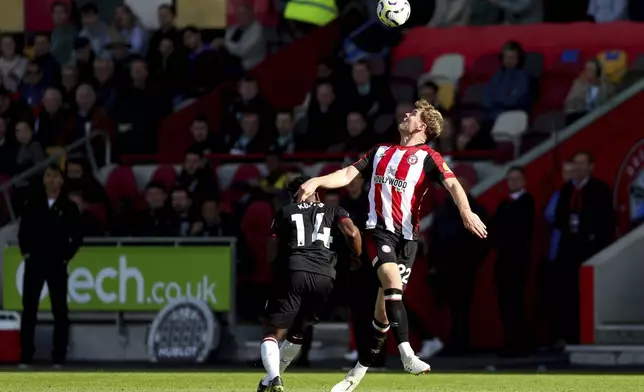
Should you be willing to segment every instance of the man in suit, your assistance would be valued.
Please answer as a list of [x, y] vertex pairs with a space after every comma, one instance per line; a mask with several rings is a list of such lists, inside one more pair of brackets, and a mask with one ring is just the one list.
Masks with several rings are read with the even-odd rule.
[[574, 170], [573, 179], [561, 188], [555, 215], [555, 228], [562, 231], [556, 261], [558, 302], [557, 320], [555, 330], [558, 338], [572, 344], [576, 343], [579, 338], [579, 269], [582, 264], [595, 254], [611, 243], [615, 234], [616, 220], [612, 202], [612, 193], [607, 184], [593, 177], [594, 159], [592, 155], [586, 152], [577, 152], [573, 158]]
[[526, 180], [522, 167], [511, 167], [506, 176], [507, 185], [510, 193], [508, 197], [500, 203], [494, 217], [494, 241], [497, 253], [495, 268], [495, 279], [497, 295], [497, 299], [504, 331], [504, 345], [503, 354], [511, 356], [523, 354], [528, 349], [527, 338], [525, 333], [527, 329], [525, 317], [525, 289], [527, 282], [531, 256], [531, 248], [534, 223], [534, 199], [525, 189]]
[[34, 336], [41, 290], [46, 281], [48, 287], [54, 321], [54, 332], [52, 358], [55, 366], [62, 366], [66, 360], [69, 324], [67, 300], [68, 280], [67, 266], [82, 243], [82, 234], [80, 230], [80, 213], [77, 207], [62, 190], [63, 182], [63, 173], [57, 165], [51, 165], [45, 171], [43, 178], [44, 192], [40, 192], [26, 203], [19, 229], [18, 237], [20, 249], [24, 259], [25, 270], [23, 280], [23, 296], [22, 300], [23, 310], [21, 322], [21, 364], [26, 366], [31, 364], [35, 350]]

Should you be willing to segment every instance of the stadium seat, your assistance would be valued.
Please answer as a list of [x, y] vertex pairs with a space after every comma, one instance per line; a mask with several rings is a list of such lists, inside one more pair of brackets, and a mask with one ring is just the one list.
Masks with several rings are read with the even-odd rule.
[[516, 158], [517, 150], [517, 146], [514, 142], [506, 141], [497, 141], [497, 149], [498, 154], [495, 161], [498, 163], [504, 163], [512, 160]]
[[105, 189], [115, 209], [121, 199], [128, 199], [133, 202], [136, 209], [140, 204], [140, 197], [135, 176], [130, 166], [120, 166], [116, 168], [109, 174], [105, 183]]
[[569, 75], [548, 75], [541, 79], [540, 103], [549, 109], [563, 109], [563, 104], [572, 84], [574, 78]]
[[523, 111], [515, 110], [504, 112], [498, 116], [492, 129], [492, 135], [496, 141], [510, 141], [514, 144], [515, 150], [515, 157], [519, 151], [520, 139], [523, 133], [527, 130], [528, 124], [528, 115]]
[[438, 100], [440, 104], [443, 108], [447, 110], [451, 109], [454, 104], [455, 97], [456, 91], [456, 86], [453, 82], [447, 81], [438, 83], [439, 90], [438, 91]]
[[521, 140], [520, 151], [519, 149], [520, 154], [524, 154], [551, 137], [552, 134], [550, 133], [532, 131], [526, 133], [522, 135]]
[[395, 116], [388, 114], [381, 114], [375, 119], [373, 127], [376, 134], [379, 135], [386, 133], [389, 128], [395, 121]]
[[456, 83], [464, 73], [465, 63], [464, 57], [460, 54], [456, 53], [442, 55], [435, 60], [429, 73], [433, 80], [444, 80]]
[[559, 111], [549, 111], [538, 116], [533, 125], [532, 130], [537, 132], [548, 133], [554, 132], [563, 129], [565, 126], [565, 117], [563, 113]]
[[622, 80], [628, 68], [628, 58], [627, 53], [621, 50], [611, 50], [609, 51], [601, 52], [597, 57], [602, 66], [603, 72], [606, 79], [612, 83], [617, 84]]
[[467, 163], [458, 163], [456, 166], [452, 167], [454, 174], [459, 178], [464, 178], [468, 181], [471, 186], [474, 186], [478, 181], [478, 175], [474, 167]]
[[567, 75], [575, 77], [579, 74], [583, 66], [583, 62], [581, 58], [581, 51], [577, 49], [571, 49], [563, 51], [559, 59], [550, 67], [549, 66], [548, 74], [558, 74]]
[[527, 52], [526, 56], [524, 68], [530, 78], [535, 79], [539, 79], [543, 71], [544, 63], [544, 57], [542, 53], [534, 52]]
[[485, 88], [485, 84], [474, 84], [467, 87], [463, 95], [461, 103], [464, 107], [477, 108], [481, 107]]
[[391, 77], [396, 78], [406, 79], [410, 79], [416, 81], [420, 76], [423, 72], [424, 66], [424, 59], [421, 57], [410, 57], [401, 60], [394, 64], [393, 68], [391, 72]]
[[257, 165], [253, 164], [241, 164], [233, 176], [232, 183], [248, 182], [250, 180], [257, 179], [261, 179], [261, 174]]
[[107, 214], [103, 205], [99, 203], [86, 203], [86, 207], [85, 205], [86, 210], [98, 219], [104, 228], [107, 226]]
[[498, 70], [499, 66], [499, 54], [488, 54], [477, 58], [474, 62], [468, 74], [483, 76], [491, 76]]
[[166, 191], [170, 191], [174, 185], [176, 178], [177, 174], [175, 168], [171, 165], [160, 165], [155, 170], [150, 178], [151, 183], [153, 181], [162, 183], [165, 187]]
[[415, 100], [416, 88], [412, 83], [406, 83], [402, 81], [395, 81], [390, 84], [391, 93], [393, 98], [396, 102], [412, 102]]

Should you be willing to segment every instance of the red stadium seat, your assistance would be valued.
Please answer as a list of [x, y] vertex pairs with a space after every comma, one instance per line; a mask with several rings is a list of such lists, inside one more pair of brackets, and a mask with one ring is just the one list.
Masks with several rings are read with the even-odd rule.
[[542, 132], [532, 131], [533, 132], [528, 132], [523, 135], [522, 136], [520, 147], [520, 154], [524, 154], [543, 142], [549, 139], [552, 133], [546, 133]]
[[341, 169], [342, 168], [342, 164], [336, 163], [330, 163], [321, 168], [320, 173], [319, 171], [318, 176], [321, 176], [329, 174]]
[[134, 202], [134, 206], [137, 207], [140, 205], [140, 197], [135, 176], [130, 166], [119, 166], [110, 173], [105, 184], [105, 189], [113, 205], [117, 207], [120, 199], [128, 199]]
[[101, 223], [103, 227], [106, 227], [107, 223], [107, 215], [105, 209], [105, 208], [102, 204], [98, 203], [87, 203], [85, 209], [98, 219]]
[[452, 168], [454, 173], [457, 177], [466, 179], [469, 182], [470, 186], [474, 186], [478, 181], [478, 175], [474, 167], [467, 163], [459, 163]]
[[473, 64], [470, 71], [465, 71], [472, 75], [487, 76], [491, 77], [498, 69], [500, 64], [499, 61], [499, 54], [486, 54], [476, 59]]
[[162, 183], [167, 191], [171, 190], [174, 185], [176, 178], [177, 174], [174, 166], [170, 165], [159, 165], [152, 175], [150, 181], [153, 181]]
[[270, 235], [270, 228], [274, 216], [272, 206], [269, 202], [261, 201], [256, 201], [249, 205], [241, 221], [241, 228], [245, 241], [256, 264], [251, 278], [254, 282], [261, 283], [265, 283], [270, 282], [270, 272], [266, 252], [268, 239]]
[[232, 179], [232, 184], [239, 182], [246, 182], [253, 179], [257, 179], [261, 178], [261, 174], [256, 164], [243, 164], [239, 166]]

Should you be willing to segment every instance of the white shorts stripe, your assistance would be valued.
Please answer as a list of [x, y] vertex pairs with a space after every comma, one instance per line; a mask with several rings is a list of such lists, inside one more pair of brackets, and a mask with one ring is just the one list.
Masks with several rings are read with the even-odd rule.
[[389, 295], [386, 295], [384, 296], [384, 300], [388, 300], [401, 301], [402, 299], [402, 294], [393, 294]]
[[376, 325], [375, 321], [372, 320], [372, 324], [373, 328], [382, 333], [387, 333], [390, 328], [390, 326], [388, 326], [384, 328], [382, 328], [377, 325]]

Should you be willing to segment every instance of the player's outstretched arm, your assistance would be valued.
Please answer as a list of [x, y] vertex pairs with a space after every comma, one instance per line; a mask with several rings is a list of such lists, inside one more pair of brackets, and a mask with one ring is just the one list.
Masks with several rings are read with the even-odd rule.
[[350, 269], [355, 270], [359, 268], [361, 263], [360, 258], [362, 251], [362, 238], [360, 232], [351, 219], [347, 217], [348, 218], [341, 219], [338, 225], [345, 238], [347, 245], [351, 252], [351, 260]]
[[469, 203], [466, 193], [456, 178], [451, 177], [443, 179], [443, 184], [452, 197], [461, 215], [465, 227], [474, 234], [481, 238], [487, 238], [487, 229], [485, 225], [478, 216], [472, 212]]
[[300, 188], [298, 192], [298, 202], [302, 202], [315, 193], [318, 188], [334, 189], [343, 187], [349, 184], [360, 172], [352, 165], [349, 166], [324, 176], [319, 177], [315, 177], [305, 182]]

